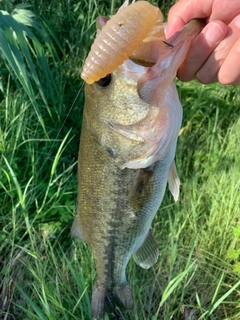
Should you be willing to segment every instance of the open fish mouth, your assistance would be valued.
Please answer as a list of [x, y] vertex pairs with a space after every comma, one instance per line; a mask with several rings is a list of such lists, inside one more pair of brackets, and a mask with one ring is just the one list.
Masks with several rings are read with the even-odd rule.
[[129, 59], [125, 61], [124, 62], [124, 63], [118, 67], [115, 71], [118, 76], [125, 82], [129, 84], [137, 87], [137, 84], [139, 80], [142, 76], [148, 72], [149, 68], [141, 65], [137, 64]]
[[[141, 119], [129, 124], [117, 122], [116, 120], [109, 119], [105, 119], [106, 125], [112, 130], [118, 134], [141, 145], [141, 151], [134, 155], [137, 157], [129, 157], [127, 162], [124, 155], [114, 159], [118, 162], [120, 167], [125, 168], [125, 167], [134, 169], [147, 167], [157, 160], [156, 155], [159, 149], [159, 141], [162, 141], [164, 152], [161, 153], [163, 157], [167, 151], [168, 145], [166, 142], [167, 138], [165, 137], [166, 131], [169, 126], [170, 120], [168, 105], [163, 104], [163, 105], [156, 102], [150, 103], [150, 99], [153, 95], [152, 92], [148, 92], [147, 95], [141, 93], [139, 89], [139, 82], [142, 78], [146, 77], [151, 67], [146, 67], [136, 63], [128, 59], [120, 66], [115, 70], [113, 74], [122, 79], [123, 86], [125, 84], [134, 88], [140, 99], [143, 103], [147, 105], [146, 113]], [[181, 114], [180, 116], [180, 122], [181, 120]]]
[[[162, 44], [158, 49], [158, 59], [152, 66], [148, 67], [137, 64], [130, 60], [125, 61], [122, 65], [117, 68], [115, 72], [126, 83], [135, 86], [140, 99], [148, 105], [148, 110], [142, 119], [130, 124], [117, 123], [116, 121], [109, 121], [108, 124], [112, 130], [128, 139], [133, 140], [141, 144], [142, 154], [138, 153], [136, 158], [130, 160], [123, 164], [122, 167], [135, 168], [141, 168], [149, 166], [156, 161], [164, 158], [170, 146], [176, 142], [181, 125], [182, 117], [182, 110], [174, 82], [177, 70], [184, 60], [191, 44], [193, 40], [201, 30], [204, 24], [202, 20], [195, 19], [191, 21], [182, 29], [170, 38], [167, 42], [162, 40]], [[137, 61], [139, 57], [135, 57]]]

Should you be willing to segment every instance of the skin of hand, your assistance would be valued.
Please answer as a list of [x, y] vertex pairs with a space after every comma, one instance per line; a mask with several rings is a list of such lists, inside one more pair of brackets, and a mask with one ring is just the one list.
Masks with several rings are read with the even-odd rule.
[[202, 32], [197, 36], [192, 45], [185, 60], [179, 69], [177, 76], [182, 81], [188, 81], [195, 78], [200, 82], [206, 84], [212, 83], [217, 81], [223, 84], [240, 84], [240, 0], [180, 0], [169, 11], [166, 35], [167, 39], [174, 33], [182, 28], [190, 20], [196, 18], [202, 18], [206, 20], [206, 25]]

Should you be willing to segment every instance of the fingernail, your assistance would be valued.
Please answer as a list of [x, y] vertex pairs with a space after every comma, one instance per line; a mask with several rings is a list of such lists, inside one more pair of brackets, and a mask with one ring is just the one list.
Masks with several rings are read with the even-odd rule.
[[234, 25], [239, 29], [240, 29], [240, 16], [238, 16], [234, 18], [233, 21]]
[[224, 36], [224, 31], [219, 24], [215, 23], [209, 23], [204, 33], [205, 35], [205, 40], [206, 38], [207, 42], [211, 42], [218, 43]]

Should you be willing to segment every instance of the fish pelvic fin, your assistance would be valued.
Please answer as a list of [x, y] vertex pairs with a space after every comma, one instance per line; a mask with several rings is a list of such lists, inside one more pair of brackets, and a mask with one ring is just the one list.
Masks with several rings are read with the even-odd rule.
[[134, 253], [133, 257], [135, 262], [140, 266], [145, 269], [149, 269], [152, 265], [156, 263], [158, 258], [159, 252], [158, 245], [153, 236], [150, 230], [144, 242], [140, 248]]
[[84, 240], [84, 237], [80, 227], [80, 223], [78, 215], [76, 215], [76, 216], [73, 223], [71, 230], [71, 237], [81, 239], [79, 240]]
[[180, 179], [179, 179], [176, 166], [175, 161], [173, 161], [170, 167], [168, 175], [168, 181], [169, 189], [173, 196], [175, 201], [177, 201], [179, 197], [180, 189]]
[[91, 305], [92, 315], [93, 320], [100, 320], [104, 318], [105, 312], [109, 313], [113, 312], [116, 306], [129, 310], [133, 308], [133, 302], [132, 291], [130, 286], [127, 282], [121, 286], [108, 289], [97, 285], [96, 283], [93, 290], [92, 297]]

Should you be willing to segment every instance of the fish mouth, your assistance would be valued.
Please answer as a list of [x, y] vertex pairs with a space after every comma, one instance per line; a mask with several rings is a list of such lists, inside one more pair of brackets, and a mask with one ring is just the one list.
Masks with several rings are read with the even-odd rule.
[[133, 140], [141, 144], [142, 151], [133, 158], [123, 164], [123, 167], [131, 168], [133, 169], [146, 167], [158, 160], [164, 159], [170, 147], [176, 143], [182, 120], [182, 108], [178, 96], [174, 82], [175, 77], [178, 69], [184, 60], [191, 44], [194, 38], [198, 35], [203, 26], [202, 20], [192, 20], [182, 29], [165, 42], [161, 48], [158, 61], [152, 67], [141, 66], [130, 60], [125, 61], [116, 71], [123, 81], [135, 86], [139, 97], [142, 101], [148, 104], [148, 111], [142, 119], [134, 123], [128, 125], [112, 122], [109, 124], [112, 130], [128, 139]]
[[118, 76], [126, 83], [137, 87], [137, 84], [139, 80], [142, 76], [148, 72], [149, 68], [142, 65], [137, 64], [129, 59], [125, 61], [124, 62], [124, 63], [117, 68], [116, 71], [115, 71]]
[[125, 124], [117, 123], [112, 121], [108, 121], [108, 125], [109, 125], [111, 129], [128, 139], [133, 140], [137, 142], [145, 142], [146, 140], [153, 143], [154, 138], [152, 139], [153, 132], [155, 131], [157, 118], [159, 113], [159, 106], [149, 104], [150, 101], [144, 97], [138, 89], [138, 85], [139, 81], [142, 77], [148, 73], [149, 68], [138, 64], [128, 59], [115, 71], [122, 80], [127, 84], [135, 88], [139, 98], [146, 104], [148, 105], [148, 110], [143, 118], [133, 123], [129, 124]]

